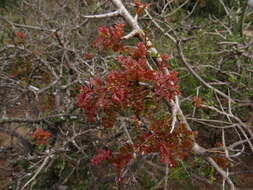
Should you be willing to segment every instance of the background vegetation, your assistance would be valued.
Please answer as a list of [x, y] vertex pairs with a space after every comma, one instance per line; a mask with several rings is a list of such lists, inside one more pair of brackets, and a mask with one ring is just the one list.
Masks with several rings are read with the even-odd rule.
[[[55, 189], [60, 190], [71, 189], [75, 190], [96, 189], [164, 189], [166, 183], [166, 189], [229, 189], [228, 185], [222, 185], [224, 180], [217, 170], [207, 162], [206, 157], [210, 155], [227, 174], [238, 189], [253, 189], [252, 177], [253, 167], [252, 157], [253, 99], [253, 34], [252, 11], [243, 0], [177, 0], [173, 1], [161, 0], [147, 0], [142, 2], [151, 4], [138, 18], [138, 22], [160, 53], [169, 55], [168, 68], [179, 72], [180, 98], [180, 105], [186, 119], [193, 130], [198, 143], [208, 150], [208, 155], [199, 155], [191, 152], [187, 159], [179, 160], [176, 167], [167, 169], [165, 164], [160, 163], [158, 154], [140, 155], [133, 164], [126, 166], [124, 180], [119, 181], [113, 166], [108, 160], [97, 166], [91, 165], [91, 160], [99, 149], [110, 149], [116, 152], [120, 148], [124, 149], [128, 138], [119, 121], [110, 129], [104, 128], [99, 121], [92, 123], [88, 121], [84, 112], [77, 104], [80, 87], [84, 85], [94, 76], [105, 76], [110, 71], [118, 67], [115, 53], [102, 51], [93, 46], [99, 26], [112, 26], [119, 22], [124, 22], [123, 18], [113, 17], [98, 19], [89, 19], [84, 16], [106, 13], [116, 10], [111, 1], [97, 0], [74, 0], [70, 1], [46, 0], [28, 0], [10, 1], [0, 0], [0, 155], [0, 189]], [[135, 11], [132, 0], [124, 0], [124, 5], [134, 17]], [[140, 39], [132, 38], [124, 42], [132, 47]], [[129, 128], [130, 135], [134, 136], [137, 132]], [[126, 25], [125, 32], [131, 32], [130, 26]], [[173, 40], [181, 43], [180, 47]]]

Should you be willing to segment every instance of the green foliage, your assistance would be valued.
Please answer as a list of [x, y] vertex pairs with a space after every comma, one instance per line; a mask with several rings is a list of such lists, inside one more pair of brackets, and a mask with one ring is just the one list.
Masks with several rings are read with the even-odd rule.
[[14, 7], [17, 6], [17, 2], [18, 3], [22, 0], [0, 0], [0, 9], [3, 8], [9, 10]]
[[150, 178], [150, 176], [144, 173], [144, 175], [140, 177], [139, 181], [141, 186], [146, 189], [149, 189], [155, 186], [156, 182]]
[[197, 174], [204, 177], [208, 179], [209, 183], [215, 183], [217, 180], [216, 172], [214, 168], [210, 167], [206, 161], [201, 158], [197, 157], [196, 157], [194, 161], [195, 163], [196, 164], [201, 166], [194, 171], [198, 173]]

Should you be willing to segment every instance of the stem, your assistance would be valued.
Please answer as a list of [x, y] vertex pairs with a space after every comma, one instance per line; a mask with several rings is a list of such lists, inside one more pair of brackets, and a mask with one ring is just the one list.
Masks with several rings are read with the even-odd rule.
[[240, 36], [243, 37], [243, 27], [245, 19], [246, 12], [248, 5], [246, 0], [245, 1], [243, 5], [242, 10], [242, 11], [239, 23], [239, 31], [236, 32], [240, 32]]

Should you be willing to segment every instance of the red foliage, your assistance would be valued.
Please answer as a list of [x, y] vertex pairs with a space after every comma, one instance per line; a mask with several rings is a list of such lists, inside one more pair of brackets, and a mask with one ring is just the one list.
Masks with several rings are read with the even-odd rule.
[[162, 61], [159, 65], [159, 67], [160, 69], [167, 68], [168, 64], [167, 65], [169, 58], [169, 56], [165, 54], [161, 54], [161, 57]]
[[193, 98], [194, 106], [197, 108], [201, 107], [202, 101], [202, 99], [198, 96], [194, 96]]
[[136, 14], [141, 15], [144, 11], [144, 10], [150, 6], [150, 4], [144, 3], [143, 3], [139, 0], [135, 0]]
[[[100, 27], [95, 44], [98, 48], [109, 49], [122, 54], [116, 58], [119, 65], [118, 69], [110, 71], [103, 79], [97, 77], [90, 80], [89, 84], [81, 87], [80, 94], [78, 98], [78, 104], [85, 112], [89, 121], [94, 121], [100, 117], [104, 127], [108, 128], [113, 126], [118, 117], [123, 113], [128, 115], [129, 117], [138, 118], [142, 117], [149, 121], [149, 130], [145, 131], [140, 127], [140, 123], [134, 119], [134, 124], [139, 135], [134, 138], [134, 145], [127, 144], [120, 149], [118, 155], [111, 159], [114, 166], [119, 173], [129, 162], [133, 157], [133, 154], [139, 154], [141, 155], [156, 152], [160, 153], [160, 161], [172, 167], [176, 167], [176, 159], [185, 159], [192, 146], [192, 142], [191, 138], [193, 134], [185, 129], [184, 125], [181, 123], [171, 135], [170, 130], [170, 125], [171, 121], [168, 116], [156, 119], [148, 111], [146, 99], [148, 99], [155, 104], [159, 104], [160, 100], [166, 99], [168, 102], [180, 93], [177, 83], [177, 72], [166, 73], [161, 70], [166, 67], [169, 56], [164, 55], [161, 56], [162, 61], [159, 66], [159, 70], [153, 70], [149, 69], [148, 64], [147, 53], [148, 49], [144, 42], [138, 42], [134, 48], [125, 47], [121, 40], [124, 34], [124, 24], [117, 24], [113, 27]], [[111, 158], [111, 151], [99, 150], [96, 156], [91, 159], [92, 165], [97, 165], [102, 161]], [[145, 5], [136, 0], [136, 7], [142, 7]]]
[[25, 39], [26, 37], [26, 35], [22, 32], [15, 32], [16, 36], [17, 36], [21, 39]]
[[176, 95], [180, 93], [178, 84], [177, 86], [176, 84], [177, 82], [177, 72], [172, 72], [169, 74], [165, 74], [162, 72], [156, 72], [155, 79], [155, 93], [161, 98], [163, 98], [169, 101], [170, 100]]
[[52, 134], [50, 132], [46, 131], [45, 130], [41, 128], [37, 128], [32, 134], [31, 136], [36, 140], [36, 144], [40, 145], [41, 144], [47, 144], [48, 140], [52, 137]]
[[153, 133], [149, 132], [143, 133], [136, 138], [139, 145], [136, 145], [136, 152], [143, 154], [148, 154], [152, 152], [160, 152], [160, 161], [163, 163], [168, 164], [169, 167], [176, 167], [176, 158], [181, 160], [185, 158], [188, 154], [192, 147], [192, 139], [193, 133], [187, 131], [182, 123], [179, 125], [173, 133], [169, 132], [170, 128], [168, 127], [171, 121], [164, 119], [154, 120], [150, 127]]
[[172, 154], [172, 153], [171, 149], [167, 148], [169, 147], [165, 145], [168, 143], [164, 142], [160, 144], [160, 159], [161, 163], [169, 164], [167, 165], [170, 167], [174, 167], [176, 166], [176, 162]]
[[[147, 60], [146, 58], [147, 50], [144, 43], [138, 43], [136, 48], [130, 52], [130, 56], [118, 56], [117, 60], [120, 64], [120, 69], [109, 72], [106, 77], [106, 81], [105, 85], [102, 84], [102, 80], [98, 77], [90, 81], [90, 84], [82, 87], [78, 99], [78, 103], [80, 107], [84, 109], [88, 117], [88, 121], [95, 121], [95, 117], [97, 112], [104, 109], [109, 110], [117, 108], [120, 111], [124, 110], [129, 109], [133, 110], [136, 114], [140, 114], [141, 110], [143, 110], [144, 104], [144, 100], [148, 93], [148, 90], [152, 92], [154, 90], [155, 98], [170, 100], [174, 98], [175, 95], [179, 94], [179, 87], [177, 84], [177, 72], [171, 72], [170, 74], [166, 74], [160, 71], [154, 71], [149, 69], [147, 65]], [[144, 82], [148, 84], [153, 85], [153, 88], [147, 89], [143, 86], [141, 86], [139, 82]]]
[[85, 110], [86, 114], [87, 114], [88, 120], [92, 122], [95, 121], [96, 113], [96, 112], [100, 107], [104, 107], [106, 103], [104, 100], [105, 93], [104, 95], [105, 88], [102, 87], [102, 81], [99, 77], [93, 78], [95, 79], [90, 80], [90, 84], [85, 86], [82, 86], [80, 91], [80, 95], [78, 97], [78, 105]]
[[92, 58], [96, 55], [92, 53], [87, 53], [85, 54], [84, 54], [83, 58], [87, 60], [93, 59]]
[[136, 44], [136, 49], [135, 47], [132, 55], [132, 57], [136, 59], [140, 58], [144, 58], [145, 60], [147, 53], [147, 49], [144, 43], [142, 42], [140, 42]]
[[107, 49], [105, 50], [111, 49], [115, 51], [121, 51], [123, 50], [123, 46], [121, 42], [121, 40], [124, 34], [124, 28], [125, 24], [119, 24], [121, 23], [117, 24], [113, 27], [105, 27], [103, 26], [98, 28], [98, 36], [95, 42], [95, 46], [98, 47], [103, 47], [103, 49]]
[[133, 157], [134, 156], [130, 153], [125, 153], [127, 154], [121, 154], [117, 156], [117, 157], [113, 159], [113, 164], [117, 172], [120, 173], [122, 169], [126, 166]]
[[93, 165], [97, 165], [101, 163], [102, 161], [110, 159], [112, 156], [112, 151], [110, 150], [99, 149], [98, 151], [97, 149], [97, 153], [91, 160], [91, 164]]
[[221, 167], [225, 169], [225, 168], [229, 168], [231, 165], [231, 163], [227, 158], [223, 157], [216, 155], [218, 156], [213, 157], [213, 158], [217, 164]]

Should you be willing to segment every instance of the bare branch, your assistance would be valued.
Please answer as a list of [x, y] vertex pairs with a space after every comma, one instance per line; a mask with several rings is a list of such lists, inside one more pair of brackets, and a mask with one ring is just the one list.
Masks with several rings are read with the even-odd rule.
[[92, 18], [96, 19], [101, 18], [105, 18], [118, 16], [122, 13], [118, 10], [113, 12], [103, 14], [95, 15], [87, 15], [81, 16], [84, 18]]
[[44, 160], [40, 167], [39, 167], [35, 173], [30, 180], [26, 182], [26, 184], [20, 189], [23, 190], [33, 181], [34, 181], [39, 174], [40, 173], [41, 173], [43, 168], [46, 166], [50, 159], [51, 158], [53, 157], [53, 154], [49, 154]]
[[236, 190], [235, 186], [231, 179], [229, 177], [227, 173], [210, 157], [207, 157], [207, 160], [219, 173], [226, 181], [229, 185], [231, 190]]

